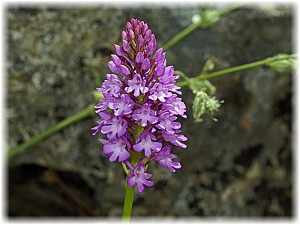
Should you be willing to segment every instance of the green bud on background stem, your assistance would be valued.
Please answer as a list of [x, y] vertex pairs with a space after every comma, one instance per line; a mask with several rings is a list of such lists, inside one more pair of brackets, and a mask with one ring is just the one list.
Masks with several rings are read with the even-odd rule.
[[267, 64], [270, 67], [276, 71], [280, 73], [288, 72], [294, 69], [295, 67], [295, 58], [289, 57], [285, 54], [279, 54], [273, 58], [275, 59], [275, 60]]
[[217, 121], [217, 119], [212, 117], [215, 112], [218, 111], [221, 105], [224, 101], [220, 101], [214, 96], [210, 96], [203, 90], [199, 91], [195, 91], [194, 90], [195, 96], [193, 104], [193, 115], [195, 122], [202, 122], [203, 119], [201, 117], [206, 114], [210, 115], [213, 120], [216, 121]]

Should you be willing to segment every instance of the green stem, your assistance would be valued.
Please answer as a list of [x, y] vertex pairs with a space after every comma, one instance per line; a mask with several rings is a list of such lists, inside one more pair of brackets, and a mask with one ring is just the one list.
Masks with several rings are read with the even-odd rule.
[[[128, 222], [130, 221], [132, 209], [134, 197], [136, 187], [135, 186], [131, 188], [129, 187], [127, 182], [125, 182], [126, 188], [125, 198], [124, 202], [123, 213], [122, 218], [123, 222]], [[139, 161], [140, 155], [141, 154], [133, 151], [131, 153], [131, 163], [134, 167]]]
[[247, 3], [238, 3], [240, 4], [235, 4], [228, 7], [222, 10], [219, 14], [219, 16], [222, 16], [231, 12], [237, 9], [246, 4]]
[[185, 81], [189, 83], [190, 82], [190, 78], [185, 74], [181, 71], [177, 70], [175, 70], [174, 73], [180, 75]]
[[123, 222], [129, 222], [130, 220], [132, 209], [133, 202], [134, 198], [135, 190], [135, 186], [131, 188], [128, 185], [126, 181], [126, 191], [124, 203], [123, 213], [122, 218]]
[[[164, 50], [166, 50], [170, 48], [183, 39], [198, 28], [202, 26], [207, 26], [205, 23], [204, 25], [202, 20], [199, 21], [190, 25], [172, 38], [165, 44], [163, 46]], [[231, 12], [231, 11], [235, 10], [241, 6], [241, 4], [237, 4], [239, 5], [233, 5], [223, 10], [218, 12], [218, 15], [221, 16]], [[215, 23], [211, 23], [210, 26], [211, 26]]]
[[[122, 218], [124, 222], [129, 222], [130, 220], [133, 203], [135, 190], [136, 189], [135, 186], [131, 188], [129, 187], [127, 182], [125, 182], [126, 188], [125, 198], [124, 203], [123, 214]], [[140, 153], [133, 151], [131, 151], [131, 163], [134, 167], [138, 164], [140, 157]], [[134, 135], [133, 133], [135, 140], [143, 131], [143, 129], [139, 121], [135, 131], [134, 130]], [[124, 168], [125, 172], [127, 170], [128, 171], [126, 167], [126, 170]], [[142, 99], [141, 97], [140, 99]]]
[[176, 35], [172, 38], [163, 46], [164, 50], [166, 50], [170, 48], [178, 42], [187, 36], [199, 27], [200, 27], [202, 23], [201, 22], [200, 20], [199, 22], [192, 24]]
[[[179, 81], [181, 82], [177, 82], [176, 85], [180, 87], [182, 87], [187, 86], [191, 83], [187, 81]], [[190, 79], [192, 79], [191, 77]]]
[[190, 77], [188, 82], [186, 79], [187, 78], [183, 78], [186, 80], [176, 83], [176, 85], [181, 87], [188, 86], [194, 80], [203, 80], [213, 78], [215, 77], [224, 75], [240, 71], [254, 68], [262, 66], [267, 65], [278, 60], [281, 60], [295, 58], [296, 56], [296, 54], [291, 54], [284, 57], [280, 57], [276, 56], [267, 58], [259, 61], [246, 64], [222, 70], [207, 74], [201, 74], [195, 77], [191, 78]]
[[275, 61], [280, 60], [293, 58], [296, 56], [293, 54], [291, 55], [289, 55], [285, 58], [272, 57], [268, 58], [255, 62], [246, 64], [239, 66], [233, 67], [226, 69], [218, 71], [208, 74], [200, 74], [200, 75], [196, 77], [196, 79], [201, 80], [208, 79], [223, 75], [233, 73], [239, 71], [250, 69], [257, 67], [263, 66]]
[[93, 106], [90, 106], [85, 109], [60, 122], [49, 129], [35, 136], [24, 143], [10, 150], [6, 155], [7, 158], [13, 157], [15, 155], [22, 152], [37, 143], [51, 135], [74, 123], [90, 116], [94, 113], [94, 109]]

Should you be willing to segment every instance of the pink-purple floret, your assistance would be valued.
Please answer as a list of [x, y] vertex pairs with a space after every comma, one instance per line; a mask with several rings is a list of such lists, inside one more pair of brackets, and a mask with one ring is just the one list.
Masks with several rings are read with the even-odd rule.
[[[116, 54], [112, 54], [112, 61], [108, 61], [108, 66], [113, 74], [107, 74], [101, 88], [96, 89], [104, 95], [95, 107], [96, 111], [100, 118], [97, 122], [98, 124], [92, 128], [94, 136], [99, 132], [107, 136], [107, 139], [99, 139], [103, 146], [104, 155], [112, 162], [116, 161], [125, 163], [129, 170], [127, 178], [127, 182], [130, 187], [136, 186], [138, 192], [143, 192], [144, 186], [151, 186], [155, 183], [150, 180], [152, 174], [145, 172], [151, 161], [156, 161], [163, 167], [174, 173], [177, 169], [181, 168], [181, 164], [172, 160], [178, 157], [171, 152], [171, 145], [165, 145], [169, 143], [182, 148], [188, 147], [182, 142], [188, 139], [180, 133], [181, 124], [176, 121], [178, 115], [185, 118], [186, 107], [184, 103], [178, 95], [181, 95], [180, 88], [174, 84], [180, 76], [174, 74], [174, 70], [173, 66], [166, 66], [166, 54], [161, 47], [156, 51], [156, 40], [155, 36], [145, 23], [136, 19], [131, 19], [126, 26], [126, 30], [122, 32], [122, 46], [115, 45]], [[141, 154], [138, 162], [133, 165], [130, 162], [131, 155], [135, 152]], [[141, 134], [137, 136], [138, 129], [141, 130]]]

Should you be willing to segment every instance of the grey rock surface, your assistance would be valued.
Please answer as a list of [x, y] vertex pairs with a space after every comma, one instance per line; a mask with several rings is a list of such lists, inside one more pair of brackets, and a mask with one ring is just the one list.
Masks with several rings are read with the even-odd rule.
[[[218, 123], [208, 117], [201, 123], [194, 123], [192, 117], [193, 94], [186, 88], [183, 96], [188, 108], [188, 119], [183, 121], [183, 133], [189, 138], [187, 150], [175, 149], [183, 168], [173, 174], [154, 164], [149, 168], [155, 182], [154, 186], [135, 196], [133, 216], [207, 218], [249, 217], [253, 218], [272, 217], [290, 217], [294, 214], [292, 204], [295, 196], [293, 183], [292, 120], [292, 73], [279, 74], [268, 68], [262, 67], [210, 80], [217, 88], [217, 97], [225, 101], [217, 115]], [[121, 7], [105, 5], [95, 7], [51, 6], [31, 6], [11, 5], [6, 8], [7, 31], [6, 36], [7, 50], [6, 54], [7, 88], [6, 102], [7, 138], [10, 149], [54, 125], [58, 122], [94, 103], [92, 92], [100, 84], [108, 70], [107, 65], [115, 43], [120, 43], [120, 34], [129, 18], [134, 17], [145, 21], [155, 34], [160, 46], [191, 23], [192, 16], [200, 12], [204, 5], [160, 7]], [[94, 116], [70, 126], [11, 159], [8, 164], [8, 217], [59, 217], [82, 216], [119, 217], [122, 213], [124, 190], [124, 175], [120, 164], [109, 164], [102, 152], [102, 146], [89, 130], [98, 118]], [[277, 5], [270, 7], [243, 7], [222, 17], [211, 29], [199, 29], [167, 51], [167, 63], [191, 76], [199, 74], [206, 59], [211, 56], [217, 60], [217, 69], [248, 63], [281, 53], [292, 54], [293, 23], [293, 5]]]

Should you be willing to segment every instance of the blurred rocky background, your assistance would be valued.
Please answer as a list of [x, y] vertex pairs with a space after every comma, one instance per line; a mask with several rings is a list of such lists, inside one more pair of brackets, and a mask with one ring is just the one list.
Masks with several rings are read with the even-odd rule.
[[[291, 73], [278, 74], [267, 66], [210, 79], [217, 88], [216, 96], [225, 101], [217, 115], [218, 123], [206, 117], [202, 123], [194, 123], [192, 116], [193, 92], [184, 88], [184, 100], [187, 104], [189, 118], [183, 122], [183, 132], [189, 139], [185, 150], [175, 149], [183, 168], [174, 174], [154, 164], [148, 169], [153, 173], [154, 186], [135, 196], [133, 216], [207, 218], [234, 218], [292, 217], [294, 209], [294, 161], [292, 128], [293, 78]], [[191, 23], [193, 15], [200, 13], [206, 5], [171, 6], [125, 5], [121, 7], [114, 5], [75, 6], [69, 5], [8, 5], [5, 10], [6, 34], [6, 101], [7, 141], [10, 149], [18, 145], [95, 102], [92, 93], [100, 84], [108, 70], [107, 63], [113, 50], [113, 43], [120, 43], [120, 34], [129, 19], [133, 17], [146, 21], [155, 34], [160, 46]], [[94, 116], [72, 125], [7, 161], [7, 181], [5, 187], [7, 208], [6, 215], [11, 218], [23, 217], [119, 217], [122, 213], [124, 194], [124, 173], [119, 163], [110, 164], [103, 155], [101, 143], [89, 131], [98, 117]], [[280, 53], [289, 54], [293, 52], [293, 31], [294, 5], [262, 4], [255, 6], [244, 6], [224, 16], [211, 28], [197, 30], [167, 51], [167, 63], [191, 76], [199, 75], [207, 57], [214, 58], [218, 70], [259, 60]], [[213, 6], [223, 9], [227, 5]]]

